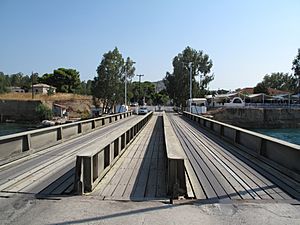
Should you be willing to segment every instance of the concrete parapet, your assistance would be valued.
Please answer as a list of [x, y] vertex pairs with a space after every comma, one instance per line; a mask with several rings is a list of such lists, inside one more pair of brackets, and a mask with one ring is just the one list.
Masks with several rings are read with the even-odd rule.
[[185, 174], [185, 164], [184, 162], [187, 157], [186, 156], [177, 137], [167, 116], [165, 112], [163, 112], [163, 120], [164, 134], [165, 146], [168, 164], [167, 165], [168, 174], [167, 179], [168, 179], [167, 183], [168, 193], [172, 198], [176, 198], [180, 195], [185, 195], [187, 192]]
[[0, 164], [4, 163], [13, 159], [15, 159], [30, 153], [34, 151], [38, 151], [60, 143], [63, 141], [71, 139], [80, 135], [85, 134], [92, 131], [113, 121], [110, 118], [124, 115], [122, 118], [133, 115], [131, 111], [127, 112], [111, 115], [104, 117], [95, 118], [87, 120], [61, 125], [29, 131], [0, 137]]
[[244, 129], [197, 115], [187, 112], [183, 112], [183, 115], [189, 118], [197, 123], [202, 127], [216, 134], [223, 139], [224, 139], [236, 146], [240, 149], [247, 152], [252, 155], [271, 165], [276, 169], [298, 181], [300, 181], [300, 146], [255, 132]]
[[116, 131], [104, 139], [94, 142], [83, 152], [77, 155], [76, 160], [76, 167], [74, 187], [76, 193], [81, 194], [91, 192], [104, 176], [110, 169], [123, 153], [126, 148], [150, 119], [153, 113], [152, 111], [145, 116], [133, 121], [131, 126], [122, 126]]

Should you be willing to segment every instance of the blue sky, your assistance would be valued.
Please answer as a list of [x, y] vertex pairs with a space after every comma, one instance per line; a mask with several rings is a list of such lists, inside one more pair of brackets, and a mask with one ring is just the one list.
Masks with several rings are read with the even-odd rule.
[[142, 79], [153, 81], [162, 79], [167, 71], [172, 71], [172, 59], [187, 46], [203, 51], [208, 54], [213, 61], [213, 71], [216, 79], [210, 84], [210, 89], [216, 89], [220, 88], [231, 89], [253, 86], [260, 81], [265, 74], [273, 72], [291, 72], [292, 61], [300, 47], [300, 0], [255, 0], [249, 1], [235, 0], [213, 0], [209, 1], [195, 0], [143, 0], [111, 0], [107, 1], [97, 0], [92, 1], [68, 0], [0, 0], [0, 70], [7, 74], [22, 72], [29, 75], [32, 70], [40, 74], [49, 73], [58, 67], [74, 68], [81, 72], [81, 80], [93, 79], [103, 54], [117, 46], [124, 57], [130, 56], [136, 63], [137, 72], [145, 75]]

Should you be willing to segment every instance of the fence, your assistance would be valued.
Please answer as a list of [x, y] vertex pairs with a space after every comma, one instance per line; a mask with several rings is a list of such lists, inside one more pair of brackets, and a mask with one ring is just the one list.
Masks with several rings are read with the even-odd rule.
[[44, 149], [75, 137], [92, 131], [98, 128], [118, 120], [132, 115], [131, 111], [127, 112], [111, 115], [104, 117], [100, 117], [87, 120], [80, 121], [72, 123], [61, 125], [29, 131], [0, 137], [0, 158], [5, 159], [11, 157], [16, 157], [22, 153], [27, 153]]

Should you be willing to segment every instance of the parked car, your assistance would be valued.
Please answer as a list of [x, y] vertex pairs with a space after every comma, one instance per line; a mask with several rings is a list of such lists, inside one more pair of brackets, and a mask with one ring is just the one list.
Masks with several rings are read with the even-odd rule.
[[138, 105], [138, 103], [130, 103], [130, 106], [133, 107], [137, 107]]
[[148, 113], [148, 109], [145, 107], [139, 107], [138, 111], [138, 115], [148, 114], [146, 113]]

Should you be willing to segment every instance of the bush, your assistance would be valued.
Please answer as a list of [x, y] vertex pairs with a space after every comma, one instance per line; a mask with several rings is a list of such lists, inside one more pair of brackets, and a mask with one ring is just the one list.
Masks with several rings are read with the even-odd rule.
[[47, 106], [43, 104], [39, 104], [36, 108], [36, 112], [38, 115], [41, 121], [44, 120], [51, 120], [53, 116], [53, 113], [51, 109]]

